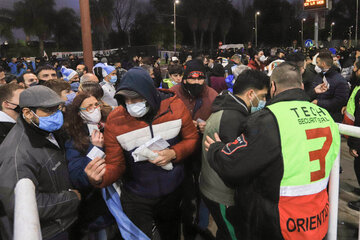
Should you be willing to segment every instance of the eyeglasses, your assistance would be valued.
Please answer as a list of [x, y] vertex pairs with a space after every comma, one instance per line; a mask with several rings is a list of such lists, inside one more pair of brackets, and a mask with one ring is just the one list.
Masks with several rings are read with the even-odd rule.
[[82, 107], [78, 108], [82, 111], [86, 111], [90, 113], [94, 112], [95, 110], [96, 109], [100, 107], [101, 106], [101, 102], [97, 102], [94, 104], [90, 104], [88, 107], [84, 108], [80, 108]]

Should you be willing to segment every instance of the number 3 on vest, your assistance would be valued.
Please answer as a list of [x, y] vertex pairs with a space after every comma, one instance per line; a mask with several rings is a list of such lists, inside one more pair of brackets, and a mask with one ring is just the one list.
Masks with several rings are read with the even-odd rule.
[[312, 161], [319, 160], [320, 166], [320, 170], [312, 172], [311, 173], [311, 182], [314, 182], [319, 180], [325, 177], [326, 173], [325, 172], [325, 168], [326, 156], [330, 149], [332, 141], [333, 141], [332, 135], [330, 127], [325, 127], [327, 128], [318, 128], [314, 129], [306, 130], [306, 135], [308, 140], [325, 137], [326, 139], [321, 149], [309, 152], [310, 161]]

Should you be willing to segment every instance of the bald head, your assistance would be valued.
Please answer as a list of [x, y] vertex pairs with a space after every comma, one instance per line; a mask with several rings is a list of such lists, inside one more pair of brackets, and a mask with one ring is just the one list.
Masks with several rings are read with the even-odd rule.
[[99, 81], [97, 77], [95, 77], [97, 76], [91, 73], [87, 73], [83, 75], [80, 80], [81, 83], [84, 82], [88, 81], [95, 82], [99, 83]]
[[[274, 69], [272, 74], [270, 80], [275, 83], [275, 95], [278, 94], [283, 91], [294, 88], [303, 88], [302, 77], [300, 70], [298, 67], [288, 63], [284, 62], [278, 66]], [[274, 88], [274, 85], [271, 87]]]

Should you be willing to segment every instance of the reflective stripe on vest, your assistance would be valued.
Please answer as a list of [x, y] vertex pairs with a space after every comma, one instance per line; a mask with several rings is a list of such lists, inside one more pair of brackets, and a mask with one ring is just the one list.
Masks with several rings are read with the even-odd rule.
[[340, 135], [337, 126], [327, 111], [316, 105], [303, 101], [287, 101], [270, 105], [268, 108], [274, 115], [277, 121], [279, 129], [284, 170], [282, 179], [280, 185], [280, 196], [278, 204], [279, 218], [281, 232], [284, 239], [299, 239], [304, 240], [323, 239], [327, 233], [328, 227], [328, 197], [326, 188], [328, 183], [330, 172], [333, 164], [340, 150]]
[[347, 117], [353, 121], [355, 120], [354, 116], [355, 110], [355, 97], [360, 88], [360, 86], [356, 86], [353, 91], [347, 103], [345, 115], [346, 113]]
[[285, 196], [290, 197], [299, 196], [310, 195], [315, 194], [320, 192], [326, 188], [328, 183], [329, 177], [314, 183], [306, 185], [292, 186], [281, 186], [280, 189], [280, 196]]

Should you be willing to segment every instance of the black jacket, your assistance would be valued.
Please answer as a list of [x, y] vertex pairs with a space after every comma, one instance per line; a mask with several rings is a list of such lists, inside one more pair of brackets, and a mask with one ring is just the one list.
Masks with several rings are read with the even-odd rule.
[[0, 145], [1, 145], [7, 135], [15, 124], [14, 123], [6, 122], [0, 122]]
[[[278, 206], [279, 200], [280, 184], [284, 173], [284, 169], [279, 131], [276, 119], [270, 110], [266, 108], [251, 115], [246, 122], [244, 134], [240, 135], [233, 144], [226, 145], [220, 141], [211, 145], [208, 152], [208, 158], [210, 165], [226, 183], [237, 186], [235, 197], [235, 201], [238, 214], [235, 227], [238, 237], [245, 239], [283, 239], [280, 228], [280, 219]], [[284, 101], [308, 101], [308, 97], [304, 91], [300, 89], [290, 89], [279, 94], [268, 103], [268, 105]]]
[[346, 105], [349, 95], [349, 86], [347, 82], [336, 69], [335, 67], [331, 67], [325, 74], [322, 73], [317, 75], [312, 87], [315, 87], [323, 82], [323, 76], [325, 76], [327, 81], [330, 86], [328, 90], [324, 93], [318, 95], [317, 99], [319, 100], [317, 105], [321, 107], [326, 109], [331, 115], [335, 122], [342, 122], [342, 116], [341, 111], [342, 107]]
[[36, 189], [36, 195], [42, 234], [43, 238], [50, 238], [68, 228], [77, 219], [77, 209], [79, 200], [74, 192], [69, 191], [71, 188], [65, 156], [63, 144], [64, 142], [60, 132], [54, 134], [56, 140], [60, 147], [56, 146], [45, 138], [49, 136], [49, 134], [26, 122], [21, 116], [15, 125], [9, 133], [7, 137], [0, 147], [0, 186], [0, 199], [4, 206], [7, 215], [12, 223], [14, 219], [14, 201], [15, 197], [14, 190], [16, 183], [23, 178], [28, 178], [33, 181]]
[[[354, 118], [355, 116], [354, 126], [360, 127], [360, 91], [358, 91], [354, 99], [355, 103], [355, 107]], [[358, 154], [360, 151], [360, 139], [358, 138], [353, 137], [349, 137], [348, 140], [348, 145], [350, 149], [354, 149], [357, 150]]]

